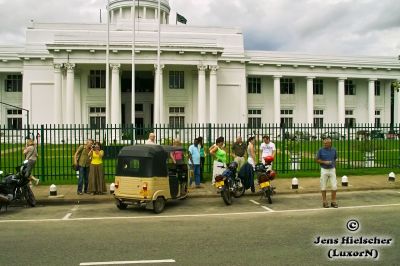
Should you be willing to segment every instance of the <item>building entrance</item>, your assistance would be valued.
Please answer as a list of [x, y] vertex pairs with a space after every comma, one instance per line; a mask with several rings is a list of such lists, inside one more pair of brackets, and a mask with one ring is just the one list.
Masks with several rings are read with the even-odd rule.
[[132, 78], [131, 71], [123, 71], [121, 77], [121, 90], [122, 96], [121, 103], [125, 106], [122, 110], [123, 113], [121, 117], [124, 117], [125, 124], [133, 124], [141, 125], [141, 127], [147, 127], [153, 124], [153, 111], [152, 111], [154, 99], [154, 75], [153, 71], [135, 71], [135, 118], [132, 119], [131, 115], [132, 101], [131, 103], [132, 95]]

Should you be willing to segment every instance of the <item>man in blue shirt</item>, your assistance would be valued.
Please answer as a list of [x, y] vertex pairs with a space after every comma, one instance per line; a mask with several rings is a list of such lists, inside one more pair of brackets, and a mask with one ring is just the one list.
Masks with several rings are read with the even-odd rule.
[[323, 204], [324, 209], [329, 207], [326, 196], [326, 188], [328, 184], [328, 180], [331, 184], [331, 207], [338, 208], [338, 205], [336, 201], [337, 182], [336, 177], [336, 166], [337, 152], [335, 148], [332, 148], [332, 141], [329, 137], [323, 140], [324, 147], [319, 150], [316, 156], [315, 161], [320, 164], [321, 168], [320, 184], [322, 196]]
[[[196, 138], [193, 143], [189, 148], [189, 162], [193, 169], [195, 180], [196, 188], [201, 188], [200, 181], [200, 150], [198, 146], [198, 139]], [[190, 180], [190, 184], [192, 181], [193, 180]]]

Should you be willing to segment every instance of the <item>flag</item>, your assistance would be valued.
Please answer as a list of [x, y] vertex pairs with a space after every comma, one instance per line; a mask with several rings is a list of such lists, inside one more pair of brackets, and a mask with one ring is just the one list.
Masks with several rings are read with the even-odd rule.
[[187, 19], [183, 16], [177, 13], [176, 16], [176, 21], [182, 23], [182, 24], [186, 24], [187, 23]]

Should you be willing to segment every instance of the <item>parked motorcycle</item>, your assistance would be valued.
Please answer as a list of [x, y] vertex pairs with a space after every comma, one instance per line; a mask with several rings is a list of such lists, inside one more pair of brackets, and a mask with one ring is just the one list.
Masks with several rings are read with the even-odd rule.
[[232, 205], [232, 196], [238, 198], [242, 196], [245, 192], [245, 188], [240, 178], [236, 175], [238, 164], [235, 162], [231, 162], [226, 169], [222, 174], [215, 177], [215, 186], [218, 190], [218, 193], [220, 193], [222, 198], [226, 205]]
[[272, 204], [272, 195], [275, 194], [275, 190], [274, 192], [275, 187], [272, 186], [271, 181], [275, 178], [276, 174], [272, 169], [272, 165], [273, 157], [268, 155], [265, 159], [264, 157], [265, 165], [261, 163], [260, 163], [255, 166], [255, 171], [257, 178], [258, 183], [262, 192], [262, 196], [265, 196], [269, 204]]
[[34, 195], [30, 187], [30, 182], [29, 178], [30, 174], [27, 170], [28, 161], [26, 159], [22, 165], [16, 168], [16, 174], [8, 174], [4, 176], [2, 171], [0, 171], [1, 180], [0, 183], [0, 211], [3, 205], [5, 205], [7, 210], [7, 207], [10, 203], [20, 201], [26, 200], [27, 204], [33, 208], [36, 204], [36, 200]]

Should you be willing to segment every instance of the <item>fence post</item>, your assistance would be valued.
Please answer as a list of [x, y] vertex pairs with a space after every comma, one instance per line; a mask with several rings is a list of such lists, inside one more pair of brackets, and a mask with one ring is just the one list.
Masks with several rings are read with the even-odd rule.
[[41, 175], [42, 181], [45, 181], [45, 157], [44, 140], [44, 125], [42, 124], [40, 128], [40, 141], [41, 147], [40, 145], [41, 151], [41, 171], [42, 177]]
[[[348, 148], [348, 164], [347, 169], [351, 169], [350, 162], [351, 164], [351, 155], [350, 153], [351, 149], [350, 138], [351, 140], [350, 135], [350, 127], [347, 127], [347, 142], [348, 146], [347, 144]], [[343, 127], [343, 124], [342, 125]]]

